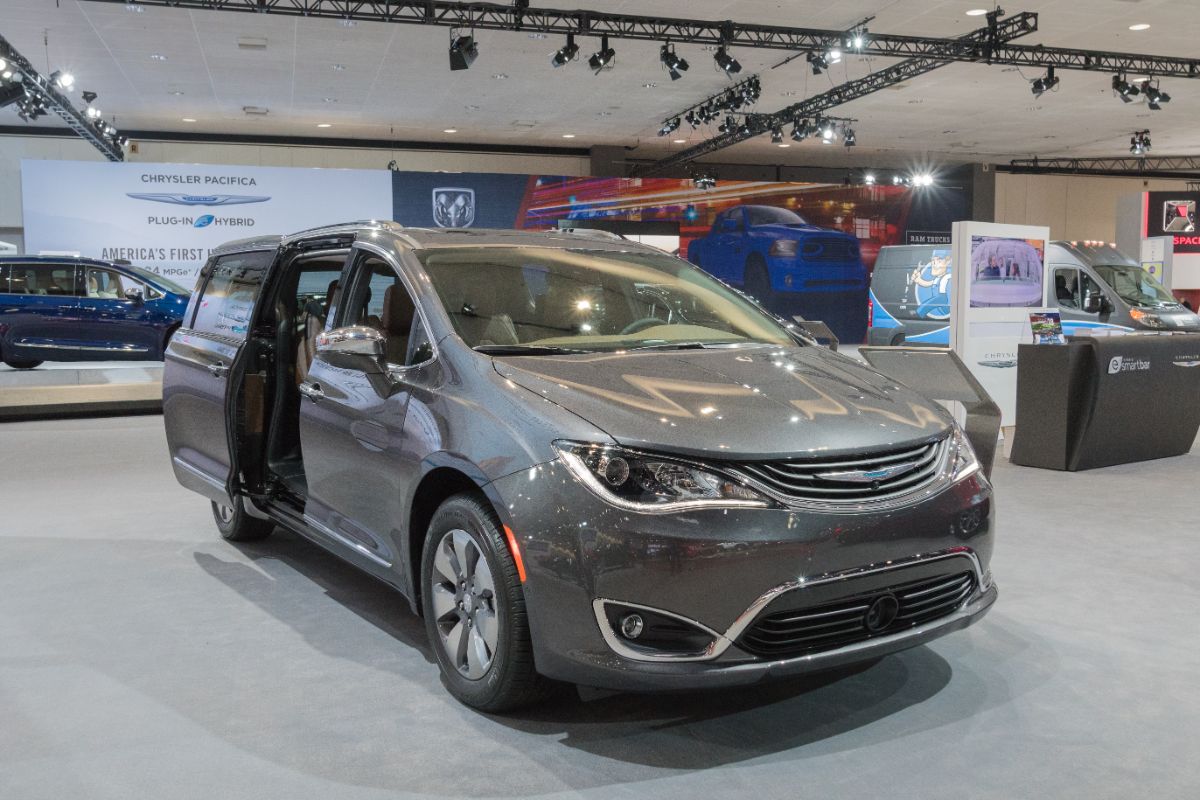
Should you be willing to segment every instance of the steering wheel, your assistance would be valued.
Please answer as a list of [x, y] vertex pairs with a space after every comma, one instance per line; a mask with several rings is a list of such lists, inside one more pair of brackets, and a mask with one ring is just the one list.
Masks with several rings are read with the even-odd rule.
[[622, 335], [629, 335], [654, 326], [664, 324], [664, 321], [656, 317], [646, 317], [634, 321], [625, 326], [620, 333]]

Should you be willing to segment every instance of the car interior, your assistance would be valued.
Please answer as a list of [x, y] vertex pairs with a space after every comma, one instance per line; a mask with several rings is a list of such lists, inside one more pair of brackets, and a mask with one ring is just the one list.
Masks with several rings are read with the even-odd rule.
[[343, 249], [299, 254], [283, 267], [262, 300], [262, 313], [256, 324], [247, 367], [242, 420], [248, 451], [240, 460], [248, 474], [261, 474], [264, 486], [277, 485], [301, 507], [307, 494], [300, 429], [302, 398], [299, 386], [309, 380], [319, 334], [332, 326], [362, 325], [374, 328], [385, 334], [385, 359], [390, 367], [423, 363], [432, 356], [432, 346], [423, 334], [411, 335], [420, 329], [416, 307], [406, 287], [385, 260], [368, 255], [360, 264], [349, 287], [342, 286], [342, 271], [350, 251]]

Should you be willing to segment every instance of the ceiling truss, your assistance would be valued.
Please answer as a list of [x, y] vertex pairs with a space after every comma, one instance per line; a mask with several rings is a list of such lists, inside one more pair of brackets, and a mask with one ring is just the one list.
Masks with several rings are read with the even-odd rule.
[[1140, 157], [1130, 157], [1023, 159], [1012, 160], [1009, 165], [998, 167], [1003, 171], [1019, 174], [1067, 174], [1200, 179], [1200, 156], [1151, 156]]

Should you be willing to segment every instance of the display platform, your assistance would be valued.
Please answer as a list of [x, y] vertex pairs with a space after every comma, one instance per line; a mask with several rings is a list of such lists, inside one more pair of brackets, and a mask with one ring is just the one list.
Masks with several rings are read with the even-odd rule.
[[47, 363], [31, 370], [15, 370], [0, 363], [0, 420], [19, 419], [94, 413], [125, 413], [161, 411], [162, 379], [162, 362], [103, 362]]
[[1020, 345], [1018, 362], [1017, 425], [1010, 461], [1019, 465], [1074, 471], [1180, 455], [1189, 452], [1200, 430], [1200, 334], [1149, 334], [1102, 337], [1070, 337], [1067, 345]]

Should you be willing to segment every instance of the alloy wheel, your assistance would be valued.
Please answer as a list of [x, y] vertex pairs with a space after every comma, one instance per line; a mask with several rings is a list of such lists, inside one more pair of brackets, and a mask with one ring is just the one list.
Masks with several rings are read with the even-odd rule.
[[496, 606], [494, 580], [486, 558], [473, 538], [465, 530], [455, 529], [446, 533], [438, 544], [431, 571], [432, 609], [443, 648], [451, 664], [468, 680], [479, 680], [488, 672], [496, 653], [499, 621]]
[[223, 524], [227, 524], [234, 518], [234, 510], [232, 507], [219, 503], [216, 504], [218, 517]]

